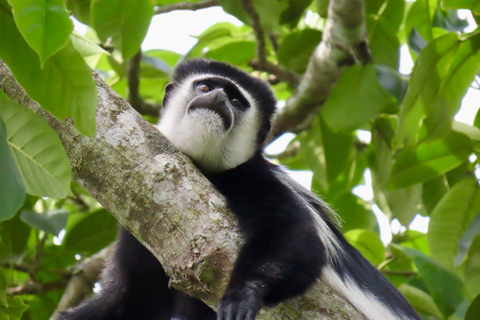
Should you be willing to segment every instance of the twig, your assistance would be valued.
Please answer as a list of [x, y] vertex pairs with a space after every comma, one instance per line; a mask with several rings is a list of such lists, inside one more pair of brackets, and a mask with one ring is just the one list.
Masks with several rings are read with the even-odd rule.
[[418, 272], [409, 270], [389, 270], [383, 269], [381, 270], [380, 270], [382, 274], [389, 275], [410, 276], [413, 276], [418, 275]]
[[128, 100], [132, 107], [140, 113], [145, 115], [158, 116], [160, 108], [160, 106], [155, 105], [147, 103], [142, 99], [139, 92], [140, 76], [140, 66], [142, 55], [141, 50], [137, 54], [130, 59], [127, 69], [128, 95]]
[[[300, 76], [279, 64], [273, 64], [267, 60], [267, 55], [265, 33], [261, 24], [260, 18], [253, 5], [252, 0], [242, 0], [242, 5], [247, 14], [250, 18], [252, 27], [254, 31], [256, 39], [256, 58], [249, 62], [249, 65], [255, 69], [267, 72], [289, 83], [291, 87], [296, 87], [300, 79]], [[274, 48], [277, 42], [273, 42]]]
[[177, 3], [169, 5], [161, 6], [155, 9], [155, 14], [159, 14], [166, 13], [176, 10], [190, 10], [194, 11], [219, 5], [216, 1], [212, 0], [203, 0], [205, 1], [193, 2], [185, 2]]
[[15, 287], [7, 288], [7, 295], [12, 296], [20, 295], [25, 294], [36, 294], [43, 293], [49, 291], [63, 289], [67, 283], [67, 279], [62, 279], [57, 281], [46, 283], [40, 283], [29, 280], [27, 284]]

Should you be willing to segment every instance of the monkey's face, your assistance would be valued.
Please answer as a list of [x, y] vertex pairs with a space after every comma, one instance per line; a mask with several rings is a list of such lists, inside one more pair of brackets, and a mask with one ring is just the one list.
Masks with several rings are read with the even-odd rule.
[[233, 168], [250, 159], [257, 149], [257, 134], [259, 130], [258, 111], [253, 98], [243, 89], [228, 79], [216, 76], [206, 75], [194, 75], [179, 83], [170, 84], [166, 89], [166, 96], [159, 125], [160, 131], [178, 148], [191, 157], [196, 164], [203, 170], [209, 172], [217, 172]]

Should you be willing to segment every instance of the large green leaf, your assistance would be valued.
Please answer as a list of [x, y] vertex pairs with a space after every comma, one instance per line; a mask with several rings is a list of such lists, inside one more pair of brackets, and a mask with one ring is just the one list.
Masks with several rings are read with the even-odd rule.
[[474, 179], [466, 179], [454, 185], [438, 204], [433, 211], [430, 218], [428, 237], [432, 258], [439, 262], [448, 269], [452, 270], [454, 266], [454, 258], [457, 253], [459, 240], [474, 218], [480, 210], [480, 189], [477, 183]]
[[280, 16], [280, 24], [287, 24], [292, 28], [296, 26], [303, 13], [309, 6], [312, 0], [288, 0], [288, 6]]
[[378, 234], [374, 232], [369, 230], [355, 229], [356, 230], [351, 230], [345, 233], [346, 239], [368, 259], [373, 265], [378, 265], [385, 261], [385, 248]]
[[49, 210], [40, 214], [32, 210], [23, 210], [20, 217], [21, 217], [22, 221], [35, 228], [52, 234], [58, 236], [61, 231], [66, 226], [69, 214], [69, 211], [62, 209], [58, 209], [54, 210]]
[[[480, 295], [478, 295], [472, 302], [467, 310], [464, 320], [476, 320], [480, 319]], [[480, 12], [480, 7], [479, 10]]]
[[471, 10], [474, 14], [479, 15], [480, 15], [480, 1], [476, 0], [442, 0], [441, 4], [443, 8], [448, 9], [467, 9]]
[[413, 286], [407, 285], [409, 284], [402, 283], [398, 289], [404, 296], [415, 310], [420, 313], [430, 315], [438, 318], [442, 318], [442, 314], [431, 297], [427, 293], [420, 289]]
[[26, 187], [26, 191], [30, 194], [40, 196], [47, 196], [53, 198], [65, 198], [70, 191], [71, 171], [70, 165], [65, 151], [55, 131], [48, 126], [42, 118], [25, 107], [10, 101], [0, 100], [0, 115], [4, 120], [7, 128], [8, 140], [13, 155], [21, 174]]
[[418, 271], [428, 288], [432, 297], [438, 308], [444, 316], [446, 318], [453, 314], [463, 300], [463, 282], [455, 275], [445, 269], [439, 264], [426, 255], [419, 251], [414, 249], [394, 245], [395, 248], [399, 249], [408, 255], [413, 259]]
[[409, 147], [404, 149], [398, 156], [396, 161], [393, 167], [390, 182], [390, 187], [395, 188], [402, 188], [431, 179], [460, 165], [467, 160], [469, 156], [473, 151], [473, 145], [470, 139], [462, 134], [452, 131], [449, 135], [444, 138], [421, 144], [416, 147]]
[[7, 305], [6, 294], [7, 285], [6, 278], [1, 268], [0, 269], [0, 304]]
[[96, 86], [91, 71], [80, 55], [73, 47], [70, 41], [44, 64], [42, 69], [37, 55], [27, 44], [17, 29], [13, 20], [8, 12], [0, 9], [0, 36], [2, 40], [0, 44], [0, 57], [9, 67], [17, 80], [27, 92], [30, 97], [39, 103], [44, 108], [59, 118], [72, 117], [78, 129], [86, 135], [93, 136], [95, 131], [95, 114], [97, 99]]
[[17, 296], [16, 296], [12, 298], [8, 297], [7, 300], [7, 306], [1, 305], [0, 306], [0, 316], [5, 315], [7, 316], [6, 320], [17, 320], [21, 318], [23, 313], [29, 307]]
[[124, 59], [132, 58], [139, 50], [148, 30], [153, 13], [153, 2], [150, 0], [98, 0], [92, 2], [91, 13], [93, 26], [97, 32], [100, 39], [105, 43], [110, 37], [115, 48], [121, 52]]
[[20, 218], [18, 213], [14, 218], [0, 223], [0, 262], [19, 262], [22, 258], [28, 243], [28, 239], [30, 234], [31, 228], [22, 221], [21, 222]]
[[65, 0], [8, 0], [12, 8], [12, 12], [17, 26], [27, 43], [36, 51], [40, 58], [42, 67], [46, 60], [62, 48], [66, 44], [73, 29], [73, 24], [69, 17], [68, 13], [65, 9]]
[[341, 193], [332, 198], [327, 199], [329, 203], [336, 212], [344, 221], [341, 225], [344, 232], [356, 229], [363, 229], [371, 231], [378, 231], [378, 225], [377, 220], [374, 214], [371, 210], [369, 204], [355, 195], [349, 192]]
[[465, 276], [466, 292], [468, 296], [472, 298], [476, 296], [480, 295], [480, 234], [474, 238], [474, 239], [469, 249], [467, 258], [465, 262], [465, 267], [464, 272]]
[[298, 73], [304, 73], [307, 67], [310, 58], [316, 47], [320, 42], [322, 38], [322, 32], [315, 29], [309, 29], [304, 29], [292, 32], [285, 36], [281, 42], [278, 49], [277, 56], [280, 63], [286, 67]]
[[246, 65], [249, 61], [255, 57], [255, 42], [251, 41], [236, 41], [234, 42], [229, 42], [224, 45], [214, 49], [208, 51], [205, 55], [206, 58], [227, 62], [238, 66], [242, 65]]
[[390, 179], [393, 162], [393, 155], [390, 144], [394, 134], [394, 116], [379, 118], [374, 124], [372, 130], [372, 141], [369, 146], [368, 159], [372, 177], [372, 185], [374, 193], [375, 202], [386, 215], [390, 219], [397, 218], [403, 226], [407, 226], [418, 211], [417, 205], [420, 201], [423, 187], [419, 184], [414, 184], [406, 188], [391, 190], [387, 187]]
[[67, 2], [66, 0], [67, 9], [72, 12], [73, 15], [77, 20], [86, 25], [90, 25], [90, 14], [91, 0], [68, 0]]
[[[0, 112], [0, 209], [0, 221], [12, 218], [23, 203], [26, 195], [25, 190], [25, 186], [23, 182], [19, 171], [13, 158], [7, 142], [7, 132]], [[9, 101], [0, 99], [0, 111], [1, 109], [3, 103], [10, 103]]]
[[117, 221], [104, 209], [100, 209], [80, 221], [67, 231], [64, 241], [65, 246], [67, 250], [78, 252], [91, 254], [96, 252], [115, 240], [117, 232]]
[[460, 107], [461, 100], [474, 77], [480, 68], [480, 34], [473, 35], [462, 39], [455, 33], [448, 33], [430, 42], [422, 51], [418, 61], [415, 66], [409, 83], [409, 87], [399, 114], [399, 128], [394, 143], [394, 149], [398, 149], [405, 145], [414, 144], [419, 140], [419, 131], [422, 120], [427, 130], [427, 139], [432, 140], [436, 138], [445, 136], [451, 129], [454, 115]]
[[335, 132], [347, 130], [352, 130], [358, 128], [380, 113], [385, 107], [394, 102], [393, 98], [388, 94], [384, 90], [377, 81], [375, 69], [373, 65], [364, 66], [356, 65], [344, 69], [339, 81], [321, 110], [321, 113], [327, 125]]
[[[399, 20], [394, 17], [402, 17], [403, 15], [404, 1], [388, 1], [387, 3], [397, 4], [396, 9], [397, 10], [383, 11], [384, 15], [368, 15], [366, 18], [367, 30], [368, 28], [369, 45], [375, 64], [384, 65], [398, 70], [400, 54], [400, 44], [396, 34], [399, 25], [394, 24], [393, 22]], [[391, 13], [387, 17], [386, 13]]]

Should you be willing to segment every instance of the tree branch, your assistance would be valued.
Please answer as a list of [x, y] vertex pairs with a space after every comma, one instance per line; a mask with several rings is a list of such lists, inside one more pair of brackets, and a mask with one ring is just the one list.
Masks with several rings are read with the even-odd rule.
[[[76, 130], [71, 119], [58, 120], [29, 98], [16, 81], [7, 66], [0, 60], [0, 87], [11, 99], [24, 105], [40, 116], [57, 132], [70, 160], [74, 179], [98, 201], [147, 248], [155, 255], [171, 278], [173, 286], [203, 300], [213, 308], [217, 305], [224, 291], [241, 242], [234, 217], [229, 211], [224, 199], [200, 173], [186, 156], [174, 149], [155, 127], [150, 124], [137, 113], [103, 81], [98, 74], [94, 73], [99, 96], [97, 110], [97, 131], [94, 138], [85, 137]], [[318, 281], [304, 296], [293, 299], [272, 309], [263, 310], [257, 319], [364, 319], [361, 315], [342, 298], [335, 294], [325, 285]]]
[[325, 102], [340, 78], [343, 66], [352, 64], [356, 61], [364, 65], [370, 63], [372, 59], [368, 46], [368, 40], [365, 22], [365, 6], [363, 0], [331, 0], [328, 9], [328, 17], [324, 31], [322, 41], [311, 56], [306, 72], [302, 77], [295, 94], [287, 102], [285, 106], [277, 116], [272, 129], [273, 139], [286, 132], [297, 133], [309, 126], [314, 116]]
[[260, 18], [253, 5], [252, 0], [242, 0], [242, 5], [245, 11], [250, 18], [252, 27], [254, 31], [256, 39], [256, 58], [249, 63], [254, 69], [267, 72], [289, 83], [291, 87], [296, 87], [300, 79], [300, 76], [279, 64], [274, 64], [268, 61], [267, 58], [266, 44], [265, 33], [261, 24]]
[[62, 279], [57, 281], [45, 283], [41, 283], [30, 280], [24, 285], [13, 287], [7, 288], [7, 295], [12, 296], [27, 294], [37, 294], [44, 293], [48, 291], [63, 289], [67, 283], [67, 279]]
[[177, 3], [169, 5], [161, 6], [155, 9], [155, 14], [159, 14], [166, 13], [177, 10], [190, 10], [194, 11], [219, 5], [216, 1], [212, 0], [203, 0], [205, 1], [191, 2], [185, 2]]

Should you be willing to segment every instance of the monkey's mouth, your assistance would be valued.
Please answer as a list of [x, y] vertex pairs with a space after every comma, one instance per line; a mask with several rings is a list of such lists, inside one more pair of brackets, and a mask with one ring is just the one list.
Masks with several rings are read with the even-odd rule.
[[224, 130], [227, 131], [232, 127], [233, 123], [233, 116], [232, 112], [227, 104], [229, 102], [220, 95], [226, 95], [222, 92], [216, 94], [215, 90], [206, 95], [200, 96], [196, 98], [191, 101], [187, 108], [187, 114], [195, 111], [203, 109], [210, 110], [218, 114], [222, 121]]

